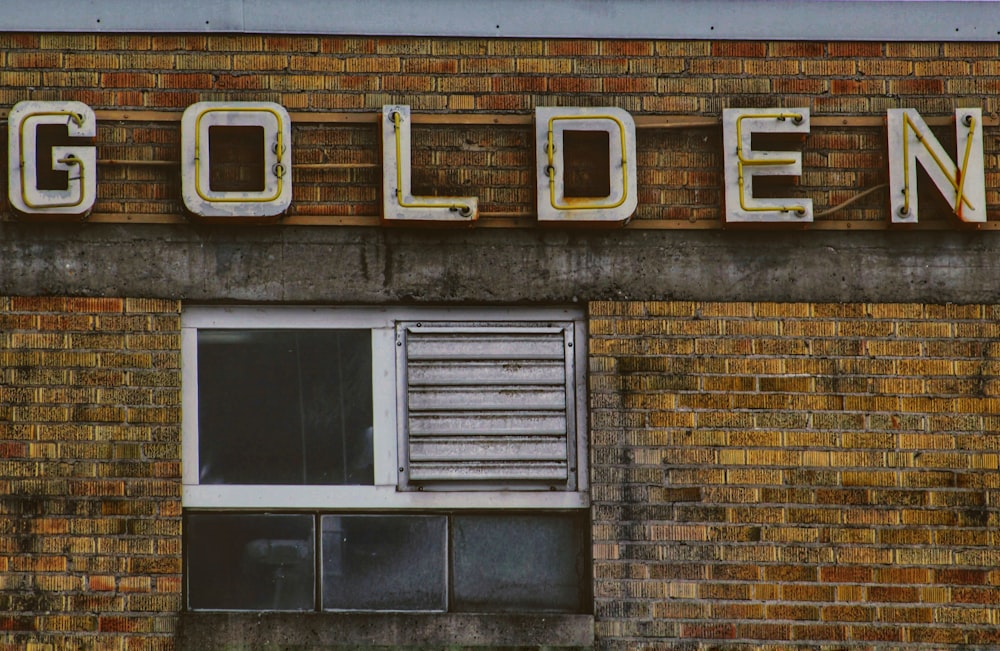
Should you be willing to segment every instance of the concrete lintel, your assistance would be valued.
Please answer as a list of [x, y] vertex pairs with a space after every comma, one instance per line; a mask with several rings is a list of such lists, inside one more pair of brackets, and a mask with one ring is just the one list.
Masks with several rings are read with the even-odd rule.
[[669, 299], [795, 301], [916, 301], [968, 303], [1000, 301], [1000, 233], [960, 231], [730, 231], [479, 229], [399, 229], [362, 227], [198, 226], [26, 223], [0, 223], [0, 293], [11, 295], [149, 296], [205, 302], [357, 304], [567, 304], [606, 299]]

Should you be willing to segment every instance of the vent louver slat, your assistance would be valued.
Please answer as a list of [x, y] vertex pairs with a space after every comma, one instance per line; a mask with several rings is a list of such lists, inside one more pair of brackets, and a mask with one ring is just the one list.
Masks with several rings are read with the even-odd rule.
[[524, 488], [557, 488], [569, 485], [573, 471], [569, 459], [573, 456], [572, 324], [549, 326], [504, 324], [500, 325], [412, 324], [400, 325], [403, 355], [401, 368], [403, 380], [406, 470], [404, 488], [440, 485], [453, 487], [482, 485]]

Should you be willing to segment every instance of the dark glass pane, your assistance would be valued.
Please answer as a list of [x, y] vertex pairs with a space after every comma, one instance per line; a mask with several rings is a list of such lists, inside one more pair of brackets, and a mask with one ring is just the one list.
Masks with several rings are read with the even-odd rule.
[[550, 513], [527, 515], [454, 515], [452, 522], [452, 566], [453, 606], [455, 610], [480, 612], [529, 610], [538, 611], [582, 612], [587, 582], [585, 576], [586, 563], [584, 518], [571, 514]]
[[186, 571], [189, 608], [194, 609], [231, 610], [306, 610], [314, 608], [314, 518], [310, 515], [191, 514], [186, 519]]
[[371, 339], [369, 330], [201, 330], [198, 341], [199, 437], [200, 482], [230, 484], [276, 484], [373, 485]]
[[324, 516], [322, 520], [323, 608], [333, 610], [407, 610], [442, 611], [446, 609], [446, 518], [442, 516]]

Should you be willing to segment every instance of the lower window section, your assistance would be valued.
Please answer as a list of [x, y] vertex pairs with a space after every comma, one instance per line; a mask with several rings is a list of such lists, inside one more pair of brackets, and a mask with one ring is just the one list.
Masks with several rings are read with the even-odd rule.
[[459, 516], [452, 519], [452, 601], [455, 610], [465, 612], [536, 611], [581, 612], [580, 597], [583, 585], [582, 551], [585, 539], [578, 522], [571, 516], [558, 517], [530, 514], [514, 516], [480, 515]]
[[186, 571], [188, 608], [196, 610], [500, 612], [585, 612], [589, 599], [588, 523], [585, 512], [374, 514], [263, 514], [198, 512], [186, 514]]
[[330, 610], [407, 610], [442, 611], [447, 609], [446, 596], [447, 592], [446, 551], [447, 518], [443, 516], [358, 516], [324, 515], [320, 517], [322, 529], [322, 608]]
[[185, 523], [187, 540], [186, 569], [188, 604], [191, 609], [266, 610], [301, 610], [313, 608], [315, 579], [314, 562], [315, 536], [313, 515], [206, 514], [188, 516]]

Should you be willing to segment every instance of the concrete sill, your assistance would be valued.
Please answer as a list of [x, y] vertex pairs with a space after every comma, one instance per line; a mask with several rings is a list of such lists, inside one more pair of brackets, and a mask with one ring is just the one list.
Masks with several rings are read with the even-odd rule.
[[252, 613], [186, 612], [180, 614], [176, 651], [203, 651], [211, 649], [225, 649], [229, 651], [274, 651], [286, 648], [307, 651], [344, 648], [387, 647], [523, 647], [591, 648], [594, 640], [594, 618], [590, 615], [542, 614], [334, 613]]

